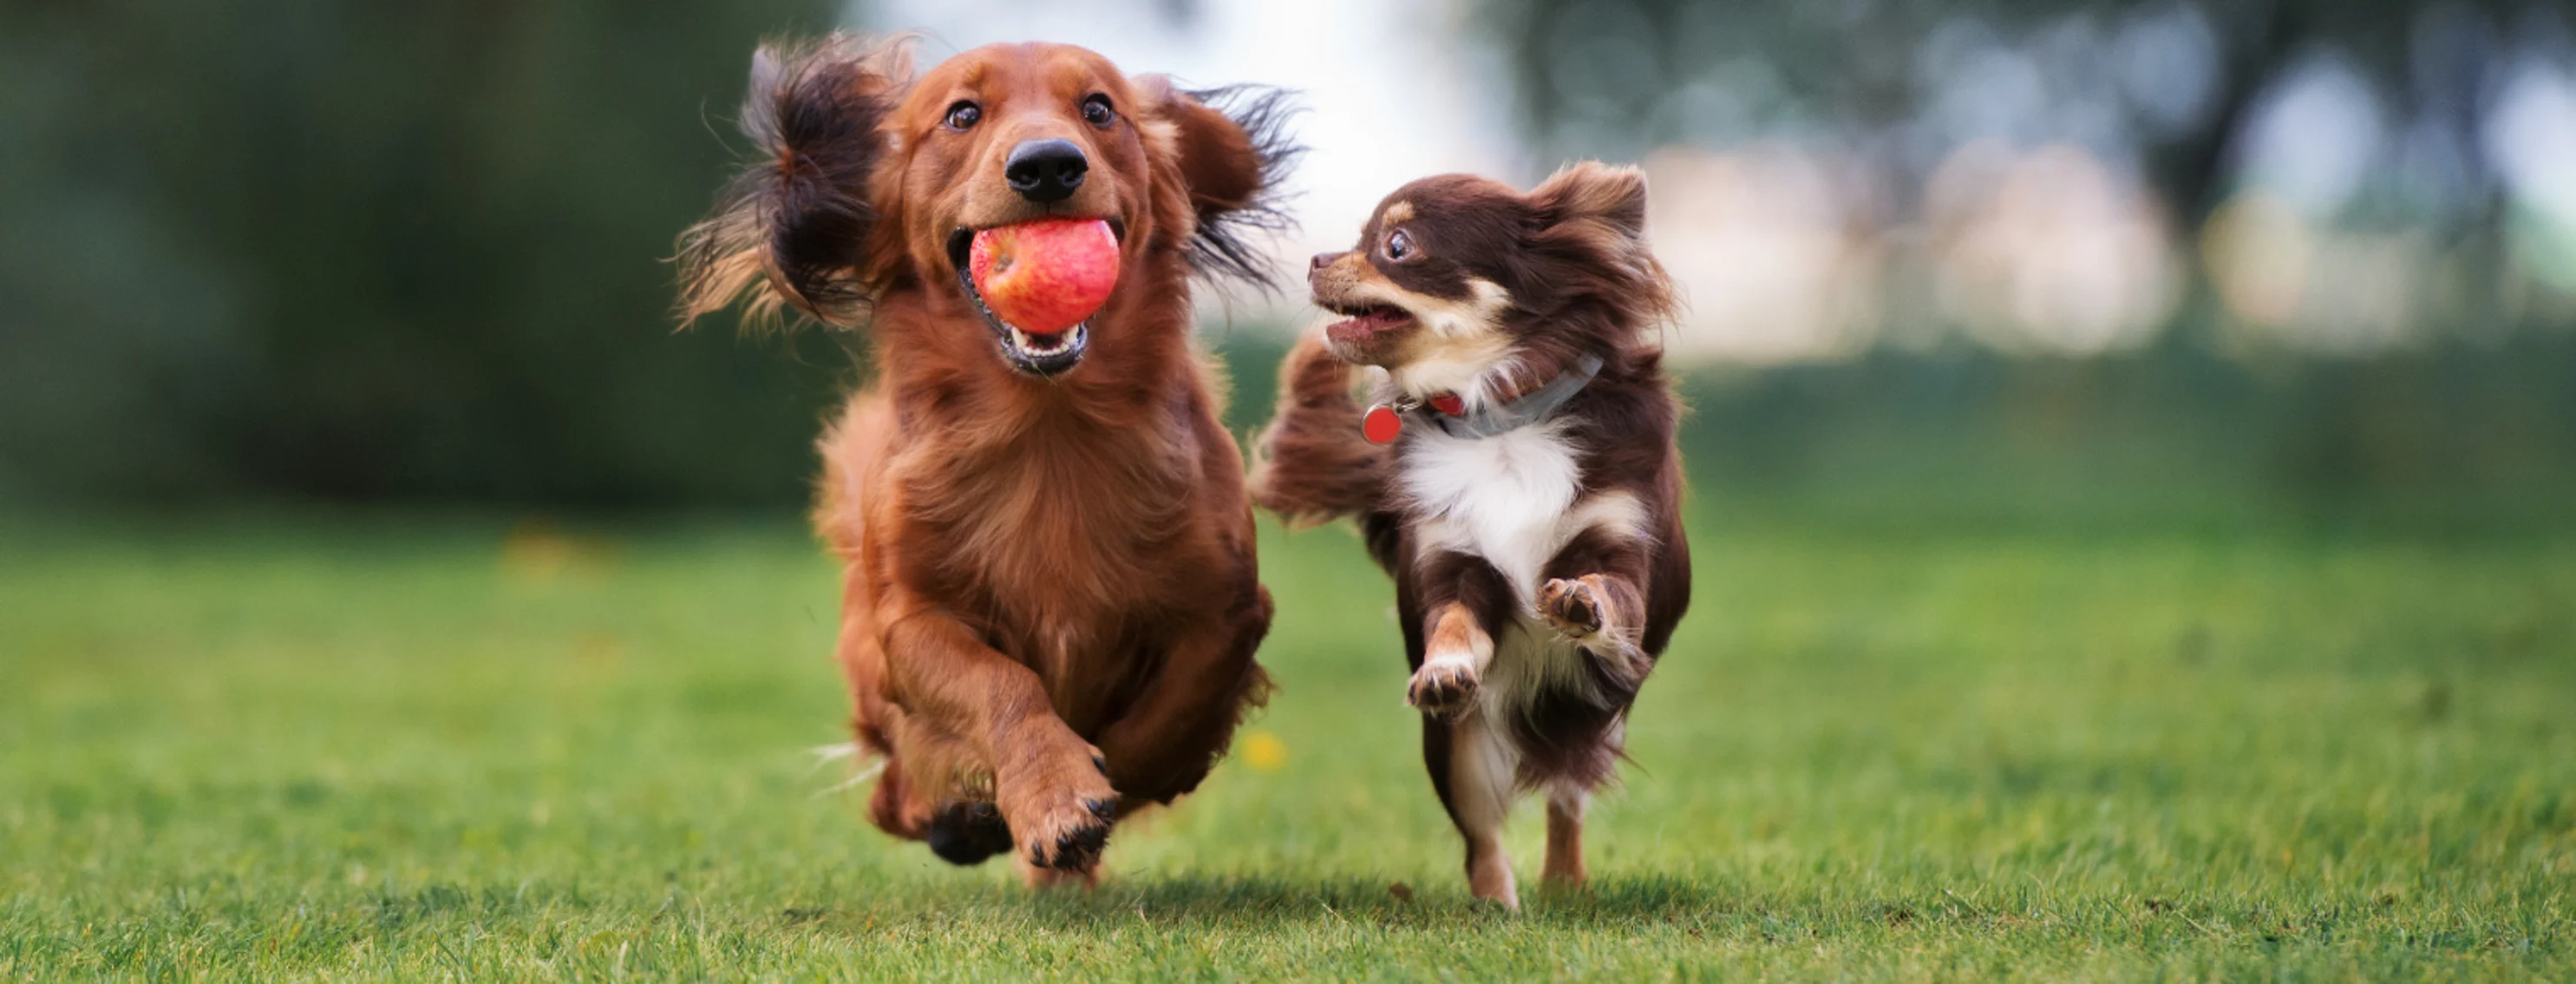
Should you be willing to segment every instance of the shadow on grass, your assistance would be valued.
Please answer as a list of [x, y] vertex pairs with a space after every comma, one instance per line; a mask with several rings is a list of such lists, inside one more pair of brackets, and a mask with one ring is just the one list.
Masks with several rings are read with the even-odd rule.
[[1415, 887], [1386, 882], [1340, 879], [1317, 882], [1258, 877], [1182, 876], [1115, 880], [1094, 891], [1029, 892], [1011, 886], [979, 886], [848, 908], [788, 909], [781, 914], [786, 921], [832, 924], [848, 921], [870, 924], [923, 917], [952, 918], [968, 913], [1036, 921], [1070, 932], [1138, 923], [1211, 929], [1279, 929], [1286, 925], [1347, 923], [1395, 928], [1412, 925], [1534, 924], [1566, 928], [1590, 925], [1702, 924], [1742, 905], [1707, 884], [1662, 877], [1597, 881], [1585, 889], [1566, 891], [1525, 885], [1522, 914], [1516, 918], [1496, 905], [1468, 898], [1463, 884]]

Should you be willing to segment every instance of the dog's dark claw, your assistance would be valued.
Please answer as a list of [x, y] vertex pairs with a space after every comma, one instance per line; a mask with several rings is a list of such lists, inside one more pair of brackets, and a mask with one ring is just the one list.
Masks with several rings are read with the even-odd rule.
[[1115, 817], [1117, 801], [1114, 797], [1107, 799], [1086, 799], [1081, 802], [1089, 816], [1068, 826], [1049, 843], [1042, 835], [1026, 844], [1027, 857], [1033, 866], [1066, 871], [1086, 871], [1096, 866], [1106, 846]]
[[1427, 715], [1444, 720], [1453, 719], [1463, 712], [1474, 700], [1479, 688], [1479, 680], [1473, 669], [1463, 665], [1439, 663], [1425, 663], [1408, 683], [1407, 702]]
[[1109, 827], [1105, 823], [1098, 825], [1087, 825], [1058, 837], [1051, 855], [1032, 853], [1045, 866], [1060, 870], [1075, 871], [1086, 870], [1096, 865], [1109, 837]]

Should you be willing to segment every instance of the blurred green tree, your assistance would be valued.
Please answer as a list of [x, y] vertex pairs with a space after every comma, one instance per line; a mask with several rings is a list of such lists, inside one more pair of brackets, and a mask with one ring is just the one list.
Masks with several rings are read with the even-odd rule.
[[[810, 330], [753, 343], [720, 320], [674, 335], [667, 253], [735, 164], [732, 116], [755, 40], [828, 28], [845, 9], [821, 0], [646, 8], [588, 0], [203, 5], [165, 0], [0, 3], [0, 441], [0, 493], [116, 503], [241, 498], [449, 501], [582, 507], [790, 504], [803, 499], [817, 417], [855, 374], [859, 335]], [[1928, 502], [1938, 488], [2012, 512], [2054, 483], [2066, 501], [2100, 502], [2107, 489], [2163, 484], [2190, 501], [2270, 492], [2329, 505], [2363, 492], [2480, 502], [2519, 497], [2555, 512], [2576, 484], [2576, 339], [2476, 328], [2491, 315], [2463, 309], [2442, 346], [2355, 359], [2248, 359], [2170, 332], [2141, 353], [2090, 362], [2018, 359], [1956, 347], [1874, 352], [1852, 363], [1704, 374], [1694, 382], [1693, 460], [1726, 489], [1778, 487], [1795, 499], [1854, 493]], [[1942, 79], [1939, 38], [2017, 48], [2040, 84], [2074, 86], [2064, 53], [2106, 52], [2155, 33], [2186, 56], [2205, 32], [2206, 78], [2188, 113], [2157, 114], [2137, 93], [2185, 83], [2193, 58], [2149, 60], [2115, 128], [2183, 230], [2227, 192], [2231, 135], [2285, 65], [2321, 44], [2340, 49], [2408, 119], [2433, 119], [2467, 147], [2495, 74], [2488, 67], [2533, 3], [2113, 0], [2074, 4], [1873, 0], [1765, 6], [1659, 0], [1488, 0], [1470, 9], [1499, 42], [1540, 153], [1631, 156], [1668, 142], [1720, 144], [1772, 132], [1823, 136], [1919, 169], [1910, 141]], [[1241, 385], [1230, 420], [1240, 429], [1263, 421], [1279, 340], [1244, 331], [1223, 339]], [[2492, 237], [2491, 183], [2442, 234]], [[2185, 328], [2214, 316], [2206, 303], [2182, 310]]]
[[[2229, 152], [2265, 93], [2301, 57], [2332, 49], [2365, 73], [2402, 116], [2443, 128], [2472, 155], [2484, 97], [2497, 81], [2489, 62], [2505, 53], [2512, 30], [2556, 21], [2535, 17], [2553, 5], [2522, 0], [2246, 0], [2204, 4], [2181, 0], [2079, 0], [2067, 4], [2013, 0], [1862, 0], [1793, 4], [1746, 4], [1693, 0], [1484, 0], [1480, 18], [1505, 54], [1519, 110], [1533, 133], [1556, 155], [1615, 153], [1693, 139], [1699, 118], [1676, 100], [1696, 79], [1738, 89], [1752, 123], [1841, 134], [1857, 140], [1900, 139], [1947, 84], [1939, 43], [1948, 28], [2029, 41], [2080, 63], [2042, 62], [2042, 85], [2066, 86], [2074, 73], [2111, 75], [2112, 99], [2105, 132], [2136, 140], [2148, 179], [2187, 229], [2223, 198], [2231, 178]], [[2158, 93], [2189, 93], [2179, 104], [2158, 105]]]
[[817, 405], [851, 364], [836, 336], [811, 331], [784, 341], [799, 368], [783, 372], [776, 345], [744, 344], [724, 325], [673, 337], [667, 254], [731, 166], [731, 118], [752, 45], [765, 34], [826, 29], [835, 10], [820, 0], [641, 6], [600, 1], [202, 4], [162, 0], [0, 5], [0, 176], [0, 484], [37, 492], [192, 497], [212, 492], [331, 498], [505, 499], [597, 506], [647, 502], [781, 502], [799, 497]]

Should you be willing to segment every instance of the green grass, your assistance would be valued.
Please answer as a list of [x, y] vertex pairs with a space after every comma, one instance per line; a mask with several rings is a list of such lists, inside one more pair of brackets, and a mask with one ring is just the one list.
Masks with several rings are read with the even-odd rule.
[[[833, 635], [834, 572], [789, 524], [646, 526], [505, 541], [506, 524], [382, 519], [100, 526], [0, 533], [0, 977], [812, 977], [1855, 978], [1860, 979], [2576, 977], [2576, 535], [2446, 540], [2423, 533], [2154, 527], [1919, 528], [1702, 502], [1696, 607], [1636, 711], [1627, 784], [1598, 809], [1589, 893], [1532, 897], [1517, 919], [1468, 902], [1452, 836], [1420, 772], [1386, 587], [1345, 532], [1264, 537], [1280, 619], [1263, 656], [1282, 688], [1246, 733], [1284, 756], [1237, 755], [1181, 807], [1120, 829], [1100, 891], [1031, 896], [998, 864], [962, 871], [876, 833], [805, 750], [838, 739], [844, 699], [825, 655]], [[1525, 881], [1536, 871], [1536, 811], [1525, 807], [1512, 839]]]

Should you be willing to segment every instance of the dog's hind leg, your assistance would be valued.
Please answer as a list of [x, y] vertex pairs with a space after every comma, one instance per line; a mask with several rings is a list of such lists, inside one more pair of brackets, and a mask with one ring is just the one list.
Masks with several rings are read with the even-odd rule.
[[1562, 784], [1548, 791], [1547, 839], [1543, 879], [1552, 886], [1575, 887], [1586, 883], [1588, 873], [1583, 859], [1582, 836], [1584, 814], [1589, 796], [1583, 789]]
[[1251, 580], [1248, 555], [1238, 602], [1176, 636], [1160, 670], [1125, 713], [1100, 730], [1097, 741], [1107, 761], [1109, 778], [1120, 793], [1122, 813], [1156, 803], [1166, 803], [1195, 789], [1224, 752], [1245, 709], [1265, 701], [1269, 682], [1253, 656], [1271, 621], [1273, 606], [1267, 591]]
[[1438, 794], [1465, 842], [1465, 868], [1473, 897], [1500, 902], [1506, 909], [1519, 910], [1514, 874], [1501, 837], [1513, 796], [1517, 754], [1505, 738], [1489, 725], [1480, 711], [1472, 711], [1450, 721], [1424, 717], [1426, 762]]

